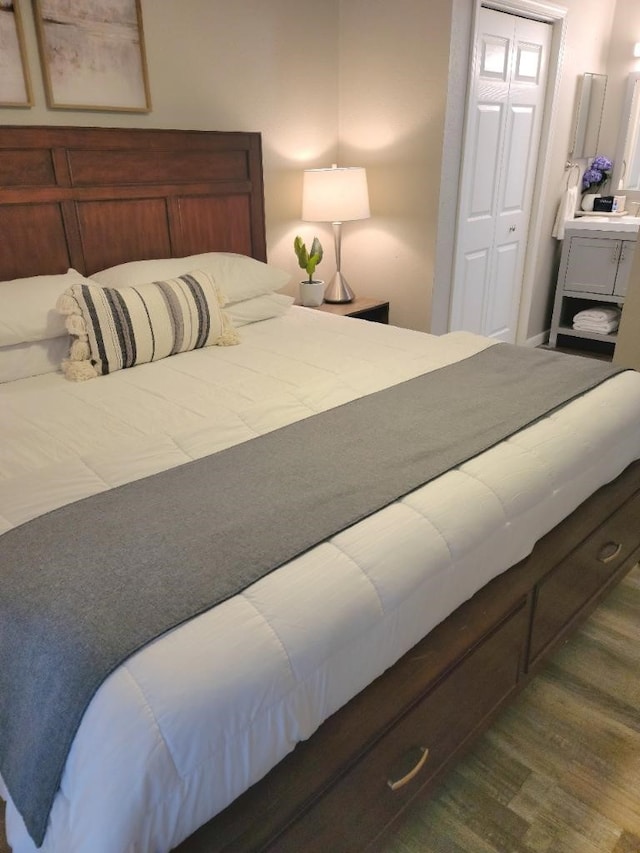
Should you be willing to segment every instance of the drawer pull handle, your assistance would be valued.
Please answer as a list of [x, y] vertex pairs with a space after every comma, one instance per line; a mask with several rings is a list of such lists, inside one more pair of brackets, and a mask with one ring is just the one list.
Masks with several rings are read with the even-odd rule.
[[[399, 779], [388, 779], [387, 784], [392, 791], [395, 791], [401, 788], [410, 782], [421, 771], [427, 760], [429, 753], [428, 748], [423, 747], [419, 747], [420, 755], [417, 762], [412, 769]], [[411, 751], [415, 753], [415, 750]]]
[[601, 563], [608, 563], [616, 559], [620, 553], [622, 548], [622, 543], [608, 542], [601, 548], [597, 558]]

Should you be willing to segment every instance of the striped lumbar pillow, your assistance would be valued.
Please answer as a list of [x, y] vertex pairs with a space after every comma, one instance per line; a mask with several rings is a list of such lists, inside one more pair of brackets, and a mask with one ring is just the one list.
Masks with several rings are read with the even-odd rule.
[[228, 345], [238, 343], [238, 335], [221, 307], [222, 300], [212, 279], [203, 271], [194, 271], [169, 280], [115, 289], [92, 284], [74, 284], [58, 300], [57, 309], [67, 316], [67, 329], [74, 338], [69, 357], [63, 362], [62, 369], [68, 379], [81, 380], [156, 360], [185, 351], [212, 345]]

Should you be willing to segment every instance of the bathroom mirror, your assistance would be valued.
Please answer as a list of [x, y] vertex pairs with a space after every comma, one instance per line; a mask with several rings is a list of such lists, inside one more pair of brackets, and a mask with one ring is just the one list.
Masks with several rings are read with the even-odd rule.
[[629, 73], [621, 114], [621, 119], [615, 156], [612, 186], [618, 189], [640, 190], [640, 72]]
[[608, 75], [591, 73], [584, 73], [580, 79], [579, 84], [572, 155], [573, 159], [594, 157], [598, 152], [598, 144]]

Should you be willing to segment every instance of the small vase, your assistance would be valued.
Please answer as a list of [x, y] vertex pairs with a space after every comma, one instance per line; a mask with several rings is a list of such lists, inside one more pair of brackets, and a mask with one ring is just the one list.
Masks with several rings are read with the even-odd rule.
[[594, 202], [596, 198], [600, 198], [601, 194], [599, 193], [586, 193], [583, 197], [581, 203], [581, 209], [586, 212], [593, 212]]
[[304, 280], [300, 282], [300, 301], [303, 306], [308, 307], [318, 307], [323, 303], [325, 288], [325, 282], [320, 280]]

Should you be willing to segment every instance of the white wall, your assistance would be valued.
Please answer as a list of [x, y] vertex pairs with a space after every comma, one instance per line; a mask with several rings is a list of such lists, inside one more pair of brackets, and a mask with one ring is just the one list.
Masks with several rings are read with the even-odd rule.
[[549, 328], [550, 319], [561, 244], [551, 237], [552, 230], [559, 200], [566, 183], [565, 164], [569, 155], [573, 136], [574, 119], [579, 77], [585, 72], [606, 73], [609, 38], [611, 33], [615, 3], [610, 0], [562, 0], [562, 5], [567, 8], [565, 49], [562, 59], [562, 71], [558, 88], [558, 107], [552, 143], [551, 155], [545, 167], [548, 171], [550, 192], [545, 200], [540, 232], [550, 236], [542, 241], [535, 262], [535, 289], [532, 296], [527, 333], [527, 338], [534, 338]]
[[[461, 132], [469, 50], [469, 27], [477, 0], [398, 0], [392, 4], [379, 0], [342, 0], [339, 31], [341, 41], [339, 151], [341, 163], [368, 166], [373, 219], [344, 227], [343, 268], [355, 289], [368, 295], [391, 298], [391, 322], [415, 329], [444, 331], [448, 310], [448, 271], [443, 259], [450, 255], [454, 237], [453, 226], [437, 231], [438, 207], [455, 207], [458, 187], [453, 183], [439, 187], [442, 160], [458, 157], [449, 135], [443, 151], [445, 116], [449, 127]], [[558, 81], [555, 118], [549, 159], [545, 164], [548, 193], [544, 196], [538, 226], [541, 240], [533, 247], [532, 269], [533, 288], [523, 338], [535, 341], [548, 329], [560, 247], [550, 234], [566, 176], [564, 168], [571, 142], [578, 80], [584, 71], [605, 72], [615, 7], [613, 0], [563, 0], [567, 10], [562, 68]], [[447, 88], [452, 80], [449, 107], [447, 112]], [[434, 293], [436, 268], [441, 279]], [[618, 0], [629, 5], [638, 0]]]
[[302, 274], [297, 268], [291, 245], [296, 232], [309, 239], [316, 233], [322, 237], [327, 257], [317, 272], [328, 279], [333, 271], [333, 235], [326, 225], [300, 222], [301, 169], [337, 163], [368, 166], [373, 216], [367, 222], [345, 225], [343, 236], [343, 271], [358, 294], [390, 298], [392, 322], [425, 330], [429, 326], [449, 36], [449, 0], [400, 0], [392, 5], [383, 0], [191, 0], [141, 0], [153, 110], [147, 115], [46, 109], [30, 3], [22, 4], [36, 105], [32, 110], [4, 110], [4, 123], [100, 125], [262, 131], [269, 260], [293, 273], [291, 293]]
[[[607, 69], [608, 79], [601, 135], [601, 147], [604, 153], [613, 158], [616, 150], [622, 103], [628, 74], [632, 72], [640, 72], [640, 59], [633, 58], [633, 48], [635, 43], [640, 41], [640, 3], [636, 0], [617, 0], [607, 59]], [[640, 198], [636, 192], [635, 197]]]
[[[633, 44], [640, 39], [640, 3], [636, 0], [562, 0], [564, 6], [569, 7], [566, 48], [563, 59], [563, 72], [560, 90], [561, 109], [558, 116], [552, 157], [548, 166], [554, 173], [554, 181], [561, 189], [564, 177], [562, 171], [565, 155], [569, 153], [572, 136], [578, 79], [585, 72], [604, 73], [608, 75], [607, 89], [598, 152], [613, 159], [615, 155], [622, 101], [627, 75], [632, 71], [640, 71], [640, 61], [632, 57]], [[529, 319], [529, 335], [535, 335], [548, 327], [560, 249], [552, 240], [550, 246], [545, 246], [537, 262], [539, 284]], [[550, 194], [545, 215], [545, 229], [551, 229], [556, 209], [556, 199]], [[640, 200], [640, 193], [634, 196]]]
[[[476, 0], [258, 0], [141, 0], [153, 107], [148, 115], [46, 109], [30, 3], [21, 0], [36, 105], [32, 110], [2, 109], [4, 124], [73, 124], [262, 131], [269, 260], [292, 273], [291, 293], [301, 275], [291, 248], [294, 235], [321, 235], [327, 252], [318, 274], [329, 279], [333, 269], [332, 234], [325, 226], [300, 221], [301, 172], [304, 167], [338, 163], [368, 167], [372, 219], [343, 226], [343, 271], [357, 293], [391, 299], [391, 322], [416, 329], [429, 330], [437, 252], [454, 238], [451, 230], [437, 234], [437, 224], [453, 6], [470, 13]], [[547, 328], [560, 246], [550, 236], [559, 196], [564, 184], [578, 77], [586, 71], [610, 72], [605, 121], [617, 129], [616, 100], [629, 66], [630, 45], [640, 38], [640, 3], [636, 0], [616, 1], [596, 0], [558, 0], [568, 8], [567, 33], [552, 154], [545, 166], [551, 189], [545, 201], [541, 225], [542, 243], [535, 259], [535, 284], [527, 331], [533, 337]], [[454, 204], [457, 186], [442, 187], [442, 204]], [[463, 104], [460, 92], [454, 114], [461, 120]], [[612, 152], [606, 131], [602, 138], [604, 153]], [[464, 27], [457, 27], [454, 38], [466, 40]]]
[[314, 0], [142, 0], [143, 22], [153, 111], [146, 115], [111, 112], [51, 110], [46, 107], [31, 5], [20, 0], [35, 102], [33, 109], [2, 109], [2, 124], [87, 125], [261, 131], [263, 143], [268, 254], [270, 261], [290, 271], [297, 282], [298, 272], [292, 246], [295, 234], [301, 229], [300, 216], [301, 171], [304, 165], [329, 162], [337, 156], [338, 40], [339, 0], [322, 0], [321, 6]]
[[391, 322], [405, 327], [425, 330], [429, 328], [436, 247], [438, 203], [447, 85], [451, 0], [394, 0], [342, 0], [340, 22], [340, 161], [346, 165], [367, 166], [372, 220], [344, 226], [342, 268], [353, 288], [362, 294], [391, 300]]

